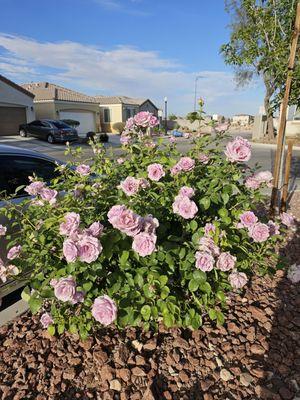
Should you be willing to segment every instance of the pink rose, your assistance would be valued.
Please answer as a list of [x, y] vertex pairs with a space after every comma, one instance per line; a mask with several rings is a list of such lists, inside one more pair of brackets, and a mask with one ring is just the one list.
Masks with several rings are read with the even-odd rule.
[[71, 262], [75, 262], [75, 261], [78, 256], [78, 249], [76, 243], [71, 239], [66, 239], [63, 244], [63, 253], [65, 258], [68, 263]]
[[214, 240], [210, 237], [209, 237], [203, 236], [205, 237], [200, 238], [199, 243], [199, 250], [202, 250], [200, 251], [210, 253], [214, 256], [219, 256], [220, 252], [220, 251], [219, 247], [215, 244]]
[[193, 197], [195, 193], [194, 189], [190, 187], [184, 186], [180, 189], [179, 194], [181, 196], [187, 196], [189, 198]]
[[40, 192], [40, 197], [41, 195], [42, 200], [47, 201], [52, 205], [55, 204], [57, 199], [56, 199], [58, 192], [55, 190], [47, 188], [43, 188]]
[[258, 220], [258, 219], [253, 212], [249, 211], [247, 211], [240, 215], [240, 219], [242, 227], [247, 227], [247, 228], [255, 224]]
[[134, 126], [134, 118], [132, 117], [130, 118], [128, 118], [125, 125], [125, 129], [127, 130], [131, 130]]
[[42, 323], [43, 328], [48, 328], [48, 326], [54, 323], [54, 322], [50, 314], [49, 313], [46, 313], [42, 314], [42, 315], [40, 319], [41, 325]]
[[255, 174], [255, 178], [262, 183], [270, 183], [273, 179], [272, 173], [269, 171], [260, 171]]
[[239, 289], [246, 285], [248, 281], [247, 275], [245, 273], [241, 272], [231, 272], [228, 277], [229, 282], [232, 287], [236, 289]]
[[139, 191], [140, 187], [140, 183], [139, 179], [133, 178], [135, 177], [128, 176], [125, 180], [120, 182], [119, 188], [121, 188], [124, 192], [126, 195], [130, 196], [134, 195]]
[[4, 226], [0, 224], [0, 236], [4, 236], [6, 234], [7, 230], [8, 229]]
[[127, 133], [123, 132], [125, 133], [122, 133], [120, 139], [120, 143], [123, 145], [127, 145], [131, 143], [131, 136]]
[[212, 233], [215, 233], [216, 229], [215, 225], [211, 223], [206, 223], [206, 225], [204, 227], [204, 231], [206, 236], [209, 236], [211, 232]]
[[149, 234], [145, 232], [140, 233], [134, 237], [132, 245], [133, 250], [137, 252], [140, 256], [144, 257], [151, 254], [155, 251], [155, 246], [157, 238], [154, 234]]
[[259, 188], [261, 183], [254, 175], [247, 177], [245, 181], [245, 186], [249, 189], [254, 189], [254, 190]]
[[12, 260], [16, 258], [20, 255], [22, 248], [22, 246], [20, 245], [15, 245], [17, 246], [13, 246], [8, 252], [7, 255], [7, 259]]
[[266, 241], [269, 237], [270, 235], [269, 228], [266, 224], [260, 223], [259, 222], [249, 227], [249, 236], [256, 242], [262, 242]]
[[73, 277], [71, 276], [70, 276], [66, 278], [61, 278], [52, 285], [54, 288], [54, 293], [56, 298], [61, 301], [65, 302], [69, 301], [72, 303], [74, 302], [74, 298], [76, 293], [76, 283]]
[[79, 259], [84, 262], [90, 263], [95, 261], [98, 257], [102, 250], [102, 247], [98, 239], [92, 236], [88, 236], [84, 235], [78, 240], [77, 244], [79, 256]]
[[236, 257], [232, 256], [229, 252], [222, 252], [219, 257], [217, 261], [217, 268], [221, 270], [222, 271], [229, 271], [229, 270], [234, 268], [236, 260]]
[[157, 145], [152, 141], [146, 141], [148, 142], [144, 143], [145, 147], [151, 149], [155, 148]]
[[108, 218], [109, 222], [113, 225], [113, 227], [130, 236], [134, 236], [141, 232], [143, 224], [143, 219], [132, 211], [127, 209], [125, 205], [116, 205], [111, 208], [108, 213]]
[[140, 178], [138, 179], [139, 181], [139, 185], [142, 189], [146, 189], [150, 187], [150, 185], [148, 181], [144, 178]]
[[149, 165], [147, 169], [149, 179], [153, 181], [159, 181], [164, 175], [165, 177], [165, 173], [162, 165], [158, 163], [154, 163], [154, 164]]
[[293, 265], [289, 267], [287, 275], [288, 279], [293, 283], [299, 283], [300, 281], [300, 265], [293, 264]]
[[176, 196], [174, 201], [172, 205], [174, 213], [179, 215], [185, 219], [193, 219], [196, 214], [198, 210], [198, 208], [195, 202], [190, 200], [187, 196]]
[[115, 303], [109, 296], [105, 295], [98, 297], [94, 300], [94, 302], [92, 308], [92, 314], [96, 321], [97, 321], [106, 326], [110, 325], [117, 317], [117, 307]]
[[172, 144], [176, 143], [176, 138], [173, 136], [172, 135], [169, 139], [169, 142]]
[[7, 270], [4, 265], [3, 261], [0, 258], [0, 279], [4, 284], [7, 280]]
[[210, 160], [209, 156], [204, 153], [200, 153], [198, 156], [198, 160], [202, 163], [204, 164], [208, 164], [209, 160]]
[[270, 236], [277, 235], [279, 235], [280, 234], [279, 225], [275, 223], [271, 220], [269, 220], [267, 224], [269, 228]]
[[18, 268], [14, 265], [11, 264], [6, 267], [7, 271], [8, 274], [13, 275], [14, 275], [14, 276], [19, 274], [20, 272]]
[[66, 214], [65, 213], [64, 220], [66, 222], [61, 222], [59, 230], [60, 234], [68, 236], [69, 235], [70, 235], [78, 230], [80, 222], [80, 215], [74, 212], [70, 212]]
[[159, 221], [151, 215], [149, 215], [143, 218], [143, 231], [151, 235], [154, 234], [155, 234], [156, 229], [159, 225]]
[[201, 270], [205, 272], [210, 271], [213, 269], [214, 265], [214, 260], [213, 256], [210, 253], [197, 251], [195, 255], [196, 259], [196, 265], [195, 263], [196, 268]]
[[118, 158], [117, 161], [117, 163], [121, 165], [122, 164], [123, 164], [125, 160], [122, 158]]
[[287, 227], [291, 227], [295, 225], [295, 221], [293, 216], [291, 214], [284, 212], [283, 211], [280, 215], [280, 217], [282, 224], [286, 225]]
[[241, 137], [236, 137], [235, 139], [227, 144], [225, 154], [230, 162], [248, 162], [251, 157], [251, 146], [249, 142], [245, 139]]
[[182, 170], [188, 172], [186, 171], [191, 171], [194, 167], [195, 166], [195, 162], [192, 158], [188, 157], [183, 157], [179, 160], [178, 164], [181, 169]]
[[25, 191], [30, 195], [36, 195], [40, 194], [41, 190], [44, 189], [45, 185], [45, 183], [40, 181], [34, 181], [36, 182], [32, 182], [32, 183], [25, 187], [24, 191]]
[[170, 170], [170, 172], [172, 176], [176, 175], [180, 172], [182, 171], [182, 170], [178, 163], [177, 164], [173, 166]]
[[152, 115], [151, 114], [149, 121], [149, 127], [154, 127], [158, 125], [159, 123], [159, 121], [156, 116]]
[[146, 127], [150, 126], [150, 122], [152, 115], [150, 112], [146, 111], [142, 111], [138, 113], [134, 116], [134, 122], [137, 126], [146, 128]]
[[83, 231], [84, 234], [92, 236], [97, 238], [98, 237], [102, 234], [104, 227], [100, 222], [97, 221], [93, 223], [88, 228]]
[[90, 166], [83, 164], [80, 165], [76, 167], [76, 172], [83, 176], [86, 176], [90, 174]]

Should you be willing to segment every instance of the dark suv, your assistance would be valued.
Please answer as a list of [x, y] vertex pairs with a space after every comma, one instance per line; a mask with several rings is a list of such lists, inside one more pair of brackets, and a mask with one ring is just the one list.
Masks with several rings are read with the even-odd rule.
[[19, 133], [21, 137], [26, 137], [29, 135], [38, 138], [46, 140], [50, 143], [61, 142], [59, 143], [64, 143], [68, 141], [74, 141], [78, 140], [78, 135], [77, 130], [71, 127], [62, 121], [58, 120], [43, 119], [41, 120], [36, 120], [29, 123], [20, 125], [19, 129]]

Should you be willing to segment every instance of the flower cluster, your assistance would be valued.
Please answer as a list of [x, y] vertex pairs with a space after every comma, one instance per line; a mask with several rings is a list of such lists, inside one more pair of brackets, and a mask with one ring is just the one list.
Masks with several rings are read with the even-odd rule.
[[[136, 136], [140, 138], [145, 136], [146, 133], [150, 133], [151, 128], [153, 128], [159, 124], [159, 121], [156, 116], [151, 113], [147, 111], [141, 111], [134, 116], [130, 118], [126, 121], [125, 130], [122, 132], [120, 140], [121, 144], [125, 146], [131, 144], [133, 140], [134, 136]], [[156, 147], [154, 143], [148, 140], [148, 144], [145, 142], [146, 147], [150, 147], [151, 148]]]
[[251, 157], [251, 146], [249, 142], [245, 139], [241, 137], [236, 137], [235, 139], [227, 144], [225, 154], [227, 158], [230, 162], [244, 162], [242, 163], [249, 161]]
[[43, 205], [45, 201], [46, 202], [47, 202], [51, 205], [55, 204], [57, 200], [57, 196], [58, 194], [57, 190], [53, 189], [47, 188], [44, 182], [40, 181], [34, 181], [27, 186], [26, 186], [24, 190], [30, 195], [33, 196], [40, 196], [40, 198], [38, 201], [34, 200], [34, 204], [39, 205]]
[[198, 211], [198, 208], [195, 202], [190, 199], [190, 198], [194, 196], [195, 193], [193, 188], [188, 187], [184, 186], [180, 190], [178, 195], [176, 196], [174, 201], [172, 205], [173, 211], [176, 214], [180, 215], [182, 218], [187, 219], [193, 219]]
[[143, 178], [136, 178], [129, 176], [125, 179], [126, 180], [120, 182], [119, 188], [123, 190], [124, 193], [128, 196], [132, 196], [138, 193], [140, 189], [144, 189], [150, 186], [147, 180]]
[[[15, 259], [17, 259], [20, 255], [22, 250], [22, 246], [20, 245], [15, 245], [9, 249], [6, 256], [8, 263], [5, 263], [0, 257], [0, 280], [4, 283], [7, 281], [8, 277], [12, 277], [18, 275], [20, 271], [18, 267], [10, 263], [9, 262]], [[0, 226], [0, 236], [4, 236], [7, 232], [7, 228], [5, 226], [1, 225]]]
[[260, 171], [246, 178], [245, 182], [245, 186], [249, 189], [258, 189], [264, 184], [268, 185], [266, 186], [271, 188], [272, 184], [273, 177], [270, 171]]
[[171, 175], [176, 175], [181, 172], [188, 172], [193, 170], [195, 166], [195, 160], [190, 157], [182, 157], [171, 169]]

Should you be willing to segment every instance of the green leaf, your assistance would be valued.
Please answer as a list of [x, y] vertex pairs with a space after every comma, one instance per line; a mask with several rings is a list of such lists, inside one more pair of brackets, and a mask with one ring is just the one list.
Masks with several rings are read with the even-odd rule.
[[129, 257], [129, 251], [125, 250], [122, 253], [121, 258], [120, 256], [119, 261], [121, 266], [125, 266]]
[[71, 325], [70, 323], [69, 329], [70, 333], [75, 334], [79, 333], [78, 332], [77, 325], [73, 323]]
[[221, 218], [224, 218], [228, 216], [228, 210], [224, 208], [222, 208], [218, 210], [218, 214], [219, 214]]
[[30, 289], [27, 285], [23, 290], [21, 294], [21, 297], [24, 301], [28, 303], [30, 299], [31, 295], [30, 297]]
[[197, 314], [192, 318], [192, 322], [191, 324], [192, 328], [196, 330], [196, 329], [200, 329], [199, 328], [202, 324], [202, 319], [200, 315], [198, 314]]
[[193, 272], [193, 276], [197, 281], [201, 281], [205, 282], [207, 278], [206, 273], [200, 270], [197, 270]]
[[225, 318], [222, 312], [221, 311], [217, 311], [217, 321], [219, 325], [223, 325], [225, 321]]
[[229, 194], [227, 193], [223, 193], [221, 196], [223, 201], [225, 205], [228, 203], [229, 199]]
[[138, 273], [135, 276], [134, 280], [135, 284], [139, 286], [141, 288], [143, 286], [144, 280], [142, 275]]
[[29, 299], [28, 303], [31, 311], [33, 313], [31, 314], [36, 314], [40, 309], [42, 305], [42, 300], [41, 298], [33, 297], [33, 296]]
[[191, 279], [188, 285], [189, 290], [192, 292], [196, 291], [199, 287], [199, 281], [195, 279]]
[[91, 289], [93, 285], [93, 283], [91, 282], [87, 282], [82, 285], [82, 286], [85, 292], [89, 292]]
[[192, 220], [190, 223], [190, 227], [193, 232], [196, 231], [196, 230], [198, 226], [197, 222], [195, 221], [197, 220]]
[[217, 319], [217, 313], [214, 309], [210, 309], [208, 313], [211, 320], [213, 320]]
[[65, 325], [62, 323], [61, 323], [57, 325], [57, 330], [58, 334], [62, 335], [61, 334], [64, 332], [65, 328]]
[[201, 199], [199, 203], [201, 204], [199, 205], [202, 205], [205, 210], [209, 209], [210, 205], [211, 201], [210, 203], [210, 198], [206, 197], [205, 197]]
[[144, 320], [148, 321], [151, 315], [151, 307], [148, 305], [144, 305], [141, 309], [141, 313]]
[[163, 321], [165, 325], [168, 328], [172, 328], [170, 327], [174, 326], [174, 316], [169, 313], [168, 313], [163, 316]]
[[49, 325], [47, 329], [50, 335], [53, 336], [55, 335], [55, 326], [53, 325]]
[[164, 286], [161, 292], [161, 299], [166, 299], [168, 296], [170, 292], [170, 289], [166, 286]]
[[165, 286], [167, 284], [168, 280], [168, 276], [164, 275], [161, 275], [159, 278], [159, 280], [162, 286]]

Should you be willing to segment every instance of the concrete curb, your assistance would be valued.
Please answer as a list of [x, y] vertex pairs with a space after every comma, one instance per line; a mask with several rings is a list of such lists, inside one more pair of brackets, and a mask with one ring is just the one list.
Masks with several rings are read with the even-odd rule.
[[[277, 144], [269, 143], [264, 143], [254, 142], [250, 141], [251, 144], [254, 148], [255, 146], [258, 147], [272, 148], [276, 149], [277, 148]], [[298, 151], [300, 150], [300, 146], [294, 146], [293, 149], [294, 150]], [[287, 147], [287, 144], [284, 146]]]

